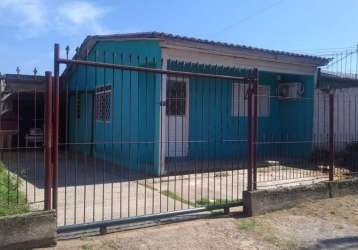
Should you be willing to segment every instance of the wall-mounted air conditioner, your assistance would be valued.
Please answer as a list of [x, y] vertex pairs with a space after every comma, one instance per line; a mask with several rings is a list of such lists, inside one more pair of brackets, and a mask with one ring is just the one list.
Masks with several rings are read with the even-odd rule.
[[278, 98], [283, 100], [288, 99], [297, 99], [302, 97], [304, 93], [304, 87], [302, 83], [298, 82], [286, 82], [284, 83], [280, 83], [278, 86], [277, 92]]

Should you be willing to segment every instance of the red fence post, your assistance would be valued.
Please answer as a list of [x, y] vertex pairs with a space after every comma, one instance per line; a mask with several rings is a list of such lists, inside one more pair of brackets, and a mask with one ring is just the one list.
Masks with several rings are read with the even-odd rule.
[[256, 151], [255, 146], [256, 128], [257, 106], [256, 104], [257, 100], [256, 90], [257, 88], [257, 81], [256, 77], [257, 73], [257, 69], [254, 69], [250, 74], [249, 80], [248, 95], [248, 106], [247, 104], [248, 112], [248, 176], [247, 174], [248, 180], [248, 191], [253, 191], [256, 187], [256, 173], [255, 169], [256, 165]]
[[329, 162], [330, 160], [329, 167], [329, 180], [332, 181], [334, 180], [334, 166], [335, 156], [334, 137], [334, 92], [331, 90], [329, 93], [329, 149], [330, 157]]
[[59, 44], [55, 44], [54, 49], [54, 81], [55, 85], [54, 92], [54, 122], [53, 145], [53, 193], [53, 209], [57, 209], [57, 201], [58, 195], [57, 197], [58, 185], [58, 171], [59, 151], [58, 147], [59, 137], [59, 61], [60, 49]]
[[257, 146], [256, 142], [257, 138], [257, 131], [258, 121], [257, 117], [258, 113], [257, 114], [258, 108], [258, 71], [255, 67], [253, 74], [253, 97], [254, 95], [253, 102], [253, 120], [252, 124], [253, 128], [253, 142], [252, 146], [253, 148], [252, 152], [253, 156], [252, 155], [253, 173], [253, 189], [256, 190], [257, 188], [257, 164], [256, 166], [257, 160], [257, 154], [256, 156], [257, 150]]
[[247, 146], [248, 152], [248, 170], [247, 179], [248, 177], [247, 183], [247, 187], [248, 191], [252, 191], [253, 190], [252, 177], [252, 144], [253, 140], [252, 135], [252, 82], [250, 77], [249, 81], [248, 90], [247, 95], [248, 93], [248, 106], [247, 104], [248, 112], [248, 142]]
[[44, 74], [46, 74], [47, 89], [46, 96], [46, 103], [45, 110], [46, 108], [45, 117], [45, 153], [45, 183], [44, 204], [44, 209], [47, 210], [51, 209], [51, 198], [52, 176], [52, 124], [52, 94], [53, 96], [52, 87], [52, 73], [48, 71]]

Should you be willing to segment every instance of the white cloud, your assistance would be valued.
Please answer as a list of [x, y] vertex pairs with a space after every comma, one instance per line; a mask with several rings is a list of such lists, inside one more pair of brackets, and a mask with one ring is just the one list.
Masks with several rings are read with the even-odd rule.
[[104, 25], [102, 21], [105, 16], [110, 10], [110, 8], [100, 6], [87, 0], [63, 1], [60, 4], [54, 5], [52, 1], [46, 0], [0, 0], [0, 26], [6, 26], [21, 29], [18, 33], [27, 37], [37, 36], [42, 33], [54, 31], [62, 34], [71, 36], [76, 35], [81, 36], [89, 34], [102, 34], [110, 32], [108, 28]]
[[0, 3], [1, 25], [3, 25], [21, 28], [34, 34], [44, 30], [47, 24], [47, 15], [44, 6], [45, 4], [43, 0], [1, 0]]
[[108, 33], [109, 31], [102, 23], [102, 18], [111, 10], [107, 7], [103, 7], [87, 1], [70, 1], [72, 2], [67, 2], [58, 8], [57, 25], [61, 30], [66, 31], [72, 33], [79, 33], [88, 32], [98, 34]]
[[81, 1], [76, 1], [74, 2], [68, 2], [63, 5], [59, 8], [59, 14], [66, 19], [75, 24], [78, 25], [84, 24], [88, 22], [92, 22], [101, 18], [108, 12], [108, 8], [101, 8], [89, 2]]

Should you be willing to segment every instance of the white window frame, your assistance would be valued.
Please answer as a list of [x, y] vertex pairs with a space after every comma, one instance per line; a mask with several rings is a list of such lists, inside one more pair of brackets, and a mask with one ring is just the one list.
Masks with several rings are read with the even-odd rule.
[[[248, 96], [247, 92], [249, 85], [241, 83], [232, 83], [232, 94], [231, 111], [231, 115], [235, 117], [247, 117], [248, 115], [247, 104], [248, 106]], [[258, 85], [258, 117], [266, 117], [270, 116], [270, 86], [266, 85]], [[262, 108], [262, 105], [264, 105], [265, 109]]]
[[[271, 90], [269, 85], [258, 85], [258, 116], [261, 117], [269, 117], [270, 115], [270, 94]], [[263, 94], [262, 92], [263, 90]], [[265, 106], [262, 106], [263, 105]]]
[[171, 82], [184, 83], [185, 85], [185, 95], [184, 100], [185, 104], [184, 109], [184, 114], [168, 114], [168, 110], [167, 110], [169, 103], [168, 97], [168, 93], [166, 93], [167, 102], [166, 105], [167, 105], [166, 110], [166, 115], [169, 116], [186, 117], [188, 112], [189, 106], [188, 107], [189, 93], [189, 89], [188, 91], [189, 84], [189, 80], [188, 78], [180, 77], [168, 77], [166, 91], [168, 90], [168, 83]]
[[[97, 86], [95, 92], [95, 105], [94, 105], [96, 109], [95, 112], [95, 118], [96, 122], [102, 122], [107, 123], [111, 122], [112, 116], [112, 86], [110, 85], [100, 85], [102, 86]], [[97, 106], [98, 108], [97, 101], [97, 96], [100, 95], [108, 94], [109, 92], [110, 99], [109, 106], [110, 104], [109, 115], [109, 119], [103, 120], [105, 119], [98, 119], [97, 112], [98, 114]], [[108, 87], [109, 89], [100, 90], [98, 89], [105, 88]]]

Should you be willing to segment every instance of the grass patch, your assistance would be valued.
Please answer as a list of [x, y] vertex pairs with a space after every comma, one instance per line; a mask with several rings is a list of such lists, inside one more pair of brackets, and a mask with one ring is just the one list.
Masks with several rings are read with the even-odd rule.
[[81, 245], [81, 249], [86, 250], [92, 250], [95, 248], [92, 246], [87, 244], [82, 246]]
[[167, 190], [159, 192], [161, 193], [161, 194], [166, 196], [170, 198], [181, 202], [185, 204], [188, 204], [192, 206], [195, 206], [195, 204], [183, 198], [175, 193], [168, 190]]
[[174, 192], [167, 190], [165, 190], [160, 192], [161, 194], [166, 196], [172, 199], [180, 202], [185, 204], [189, 204], [190, 206], [197, 207], [206, 207], [210, 208], [210, 207], [223, 205], [238, 204], [238, 205], [242, 204], [242, 200], [240, 199], [231, 200], [221, 199], [210, 200], [206, 198], [203, 198], [195, 202], [190, 201], [185, 199], [179, 195]]
[[13, 174], [8, 172], [8, 171], [0, 161], [0, 216], [3, 216], [17, 214], [27, 212], [29, 211], [29, 207], [26, 203], [25, 195], [18, 189], [21, 187], [21, 180]]
[[237, 220], [237, 224], [240, 230], [249, 231], [251, 231], [255, 229], [256, 225], [256, 221], [254, 219], [248, 218], [244, 218], [246, 219], [241, 219]]
[[279, 237], [273, 234], [269, 234], [269, 232], [267, 232], [267, 233], [263, 238], [264, 240], [273, 244], [279, 248], [282, 249], [293, 249], [291, 250], [298, 249], [302, 249], [298, 246], [300, 245], [294, 240], [296, 239], [290, 239], [286, 237]]
[[244, 231], [251, 235], [254, 235], [258, 238], [268, 242], [274, 245], [280, 249], [298, 249], [299, 245], [295, 238], [285, 232], [283, 232], [277, 228], [264, 218], [259, 216], [260, 217], [241, 218], [236, 220], [235, 223], [238, 226], [239, 230]]

